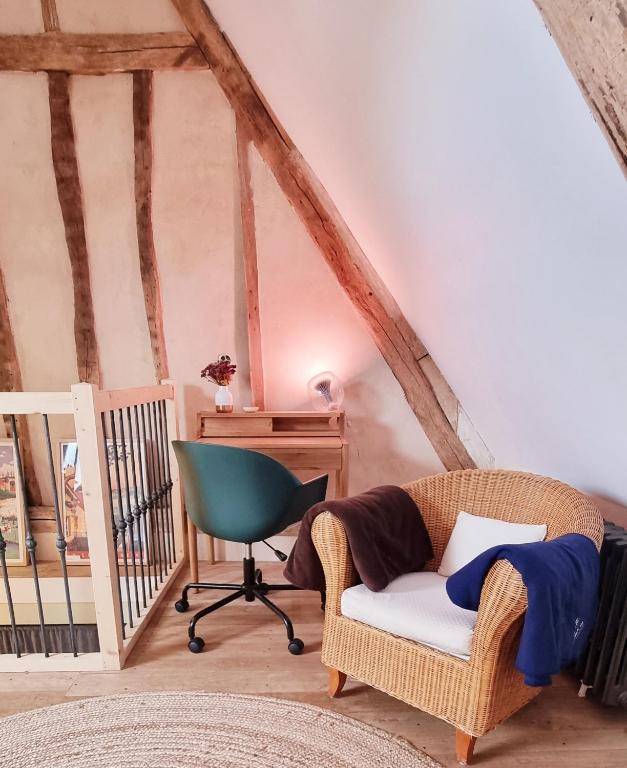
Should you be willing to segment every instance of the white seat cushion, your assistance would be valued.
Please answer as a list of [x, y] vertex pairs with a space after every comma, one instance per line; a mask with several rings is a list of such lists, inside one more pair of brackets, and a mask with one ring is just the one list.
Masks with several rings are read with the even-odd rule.
[[417, 572], [403, 575], [394, 580], [382, 591], [375, 593], [362, 584], [346, 589], [341, 596], [341, 609], [342, 615], [396, 635], [430, 646], [465, 659], [469, 659], [472, 638], [477, 616], [476, 612], [460, 608], [452, 603], [446, 592], [446, 578], [434, 572]]

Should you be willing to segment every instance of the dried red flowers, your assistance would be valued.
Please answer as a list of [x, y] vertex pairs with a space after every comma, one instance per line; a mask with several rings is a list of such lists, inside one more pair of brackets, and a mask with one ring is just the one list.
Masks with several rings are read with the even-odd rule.
[[220, 386], [224, 386], [229, 385], [236, 371], [236, 364], [231, 362], [229, 357], [225, 355], [220, 357], [217, 361], [209, 364], [201, 371], [201, 377]]

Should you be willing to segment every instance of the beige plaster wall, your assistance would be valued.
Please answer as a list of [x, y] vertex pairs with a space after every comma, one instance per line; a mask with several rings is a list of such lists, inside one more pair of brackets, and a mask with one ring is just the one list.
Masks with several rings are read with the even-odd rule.
[[43, 31], [43, 23], [41, 11], [41, 4], [40, 0], [0, 0], [0, 34], [35, 34]]
[[[236, 315], [245, 309], [236, 299], [242, 292], [235, 287], [242, 281], [241, 260], [237, 254], [234, 221], [239, 212], [235, 205], [237, 193], [233, 113], [210, 72], [167, 72], [155, 76], [154, 135], [155, 158], [153, 196], [154, 233], [161, 277], [165, 333], [171, 377], [178, 382], [185, 419], [181, 422], [189, 438], [195, 435], [195, 413], [211, 405], [214, 387], [201, 381], [200, 370], [220, 353], [229, 353], [239, 364], [246, 358], [235, 354], [241, 347], [241, 338], [236, 339]], [[237, 405], [241, 404], [239, 375], [232, 388]]]
[[131, 75], [111, 75], [103, 77], [76, 77], [71, 80], [71, 102], [84, 204], [86, 232], [96, 330], [103, 388], [117, 388], [144, 385], [153, 381], [155, 376], [139, 266], [134, 193], [134, 155]]
[[[0, 73], [0, 256], [9, 302], [9, 311], [21, 368], [23, 386], [27, 390], [64, 390], [78, 380], [73, 327], [74, 319], [72, 279], [51, 157], [47, 78], [42, 74]], [[50, 501], [41, 420], [31, 417], [30, 424], [37, 475], [45, 500]], [[72, 420], [55, 420], [51, 424], [53, 440], [72, 434]]]
[[[154, 145], [153, 224], [162, 291], [165, 335], [171, 377], [179, 384], [182, 436], [194, 437], [196, 411], [211, 407], [214, 388], [199, 379], [200, 368], [222, 351], [231, 354], [239, 366], [233, 390], [237, 407], [250, 401], [234, 115], [211, 72], [157, 72], [154, 79]], [[441, 469], [440, 463], [364, 327], [259, 156], [253, 151], [252, 164], [259, 256], [261, 317], [268, 408], [309, 408], [305, 383], [313, 373], [330, 368], [345, 382], [351, 467], [350, 490], [354, 493], [381, 482], [403, 482]], [[45, 75], [0, 74], [0, 264], [6, 276], [11, 316], [26, 389], [65, 389], [77, 380], [73, 326], [73, 296], [70, 267], [51, 160], [47, 82]], [[139, 268], [134, 201], [132, 78], [128, 74], [99, 77], [74, 77], [71, 82], [71, 98], [84, 209], [96, 327], [103, 384], [110, 388], [152, 383], [154, 376]], [[132, 32], [179, 28], [167, 2], [91, 2], [57, 0], [62, 30], [76, 32]], [[0, 32], [40, 32], [40, 20], [30, 3], [0, 2]], [[47, 481], [40, 433], [33, 434], [41, 484], [45, 491]], [[71, 423], [54, 425], [54, 439], [71, 436]], [[221, 555], [240, 559], [240, 548], [220, 547]], [[278, 540], [279, 545], [288, 548], [292, 540]], [[265, 547], [256, 554], [267, 560]]]
[[107, 33], [111, 32], [132, 33], [170, 31], [180, 31], [184, 29], [179, 17], [170, 0], [56, 0], [60, 26], [63, 31], [77, 33]]

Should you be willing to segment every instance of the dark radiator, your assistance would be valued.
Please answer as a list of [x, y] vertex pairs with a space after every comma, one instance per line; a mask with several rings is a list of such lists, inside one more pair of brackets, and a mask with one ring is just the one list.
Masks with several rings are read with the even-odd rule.
[[580, 697], [588, 693], [606, 705], [627, 707], [627, 531], [621, 527], [606, 521], [604, 538], [601, 550], [601, 573], [599, 610], [587, 651], [577, 665], [577, 673], [581, 680]]

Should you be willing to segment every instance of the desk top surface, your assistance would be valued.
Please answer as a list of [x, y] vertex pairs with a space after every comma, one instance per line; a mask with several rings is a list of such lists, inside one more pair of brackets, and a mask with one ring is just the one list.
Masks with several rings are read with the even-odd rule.
[[221, 419], [246, 418], [261, 418], [265, 417], [276, 418], [308, 418], [327, 419], [332, 416], [341, 416], [344, 412], [340, 410], [336, 411], [323, 411], [307, 410], [285, 411], [263, 411], [247, 412], [239, 410], [235, 410], [229, 413], [219, 413], [215, 411], [208, 410], [198, 412], [198, 416]]
[[200, 437], [197, 442], [212, 444], [218, 444], [255, 449], [270, 448], [287, 448], [297, 449], [301, 448], [312, 449], [333, 449], [340, 450], [346, 442], [341, 436], [321, 436], [320, 435], [294, 436], [279, 435], [257, 436], [244, 435], [238, 436], [224, 436]]

